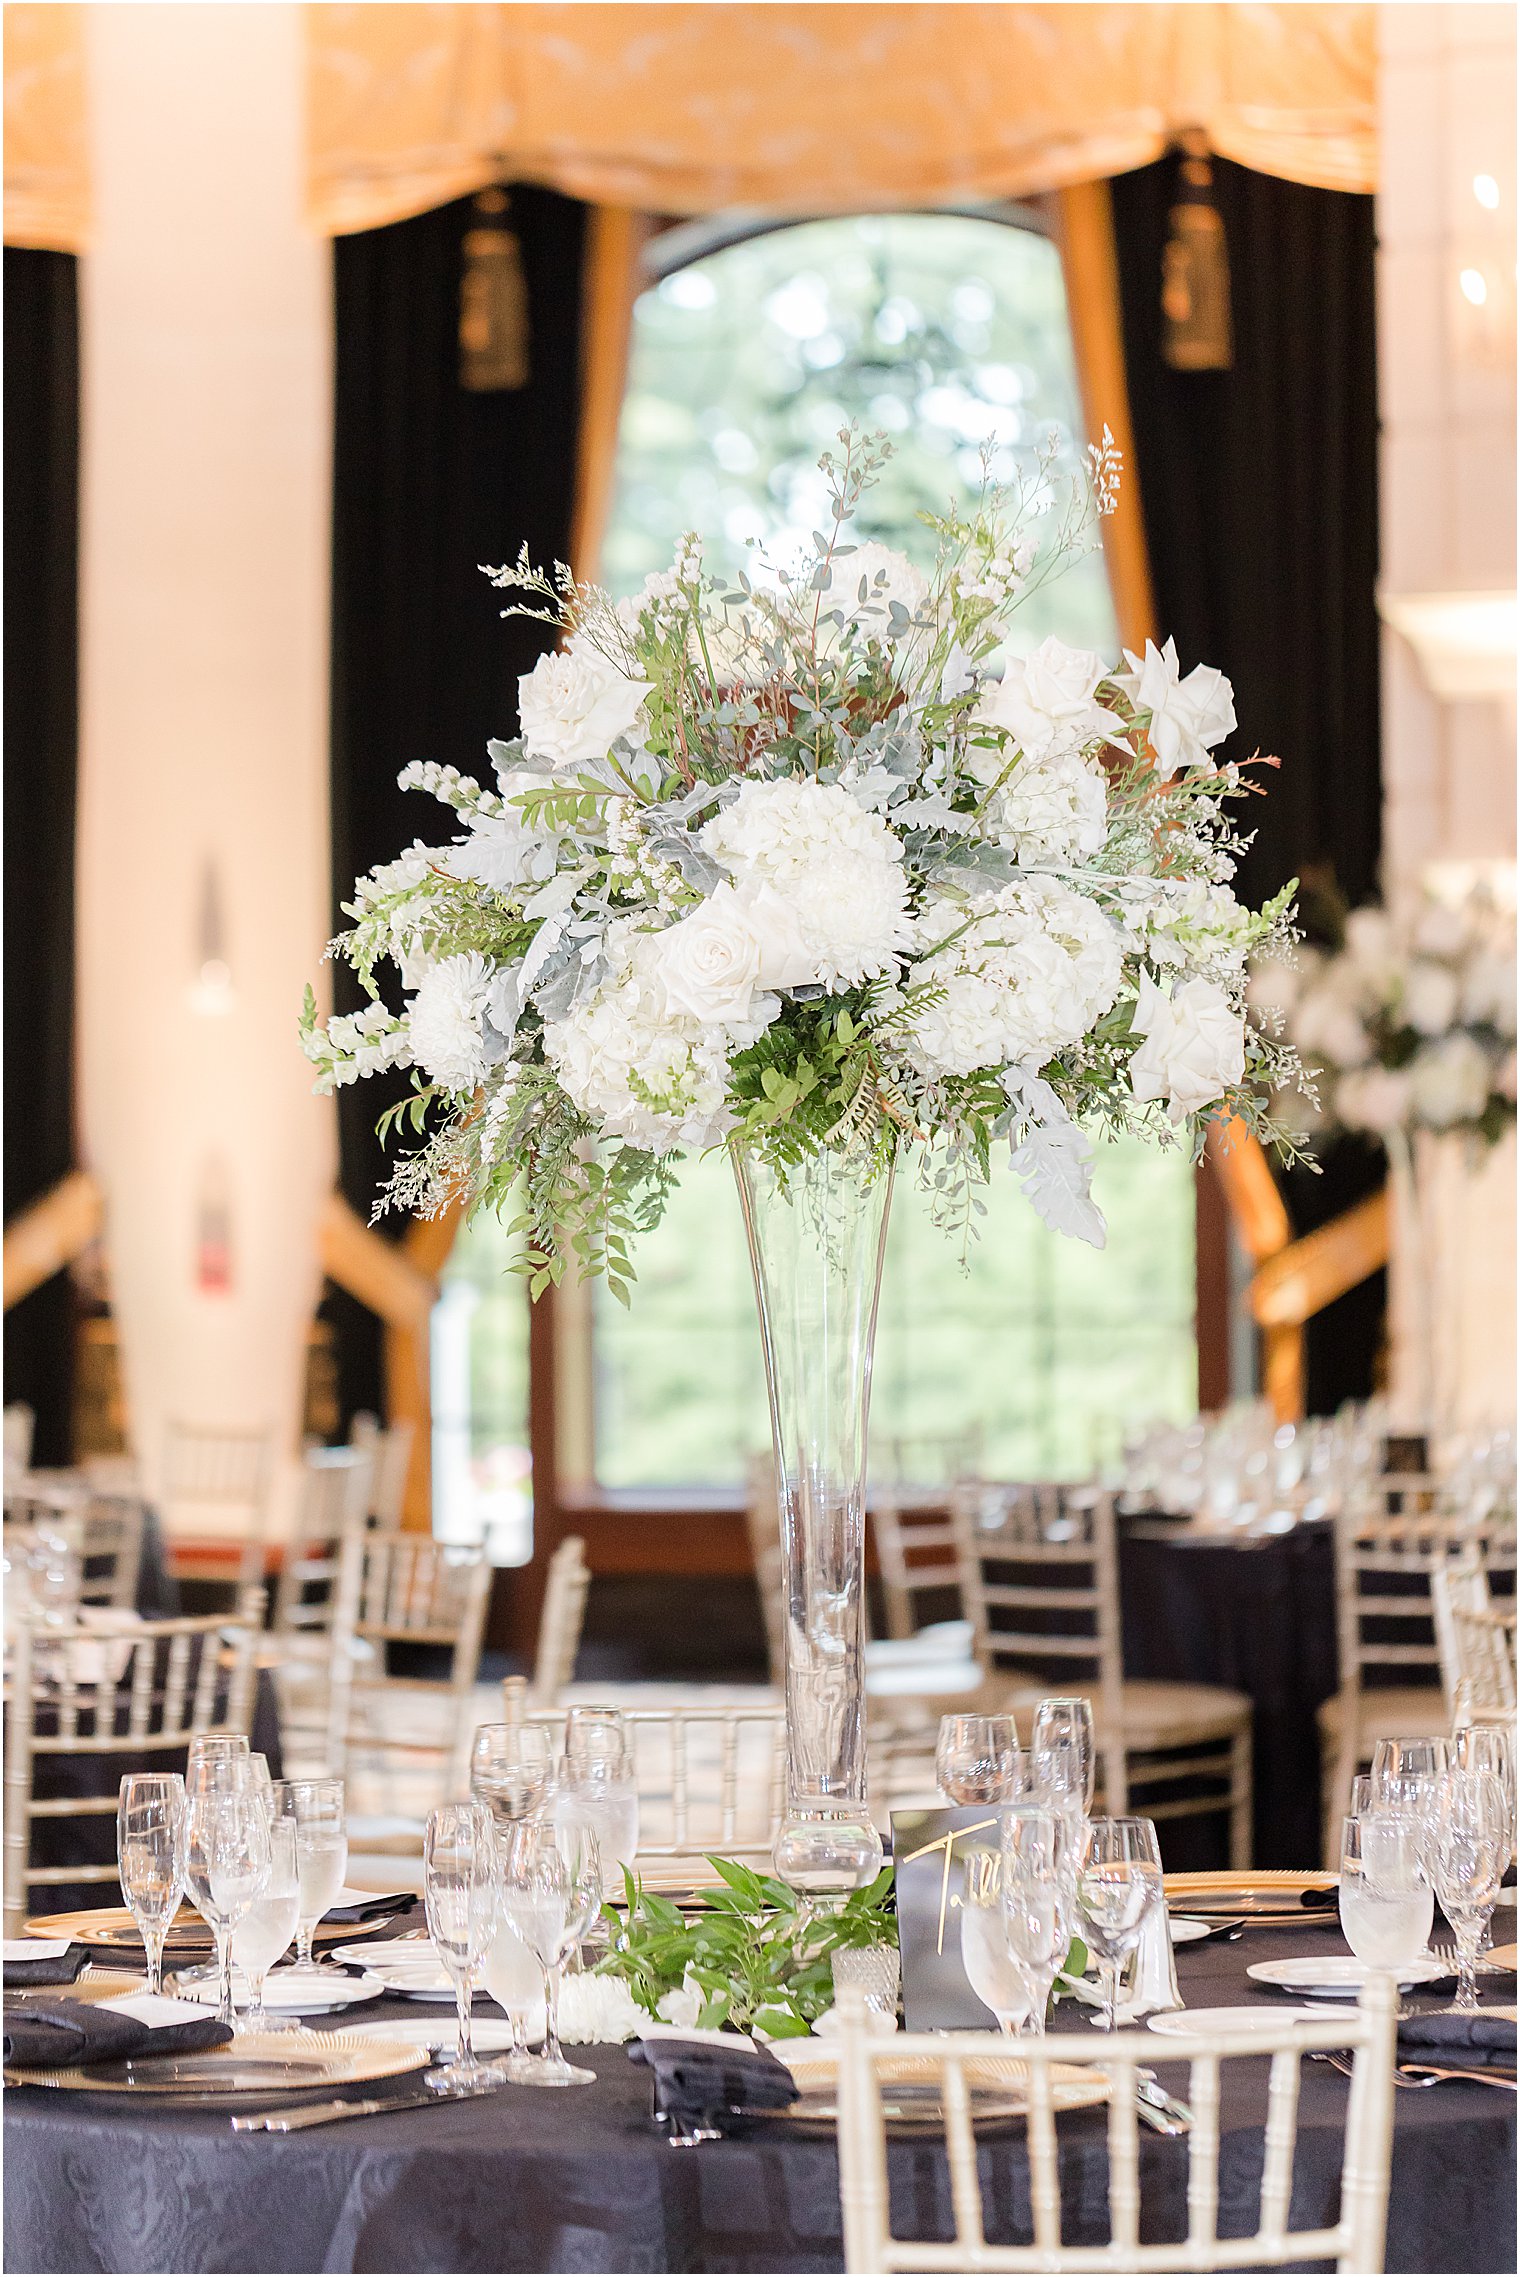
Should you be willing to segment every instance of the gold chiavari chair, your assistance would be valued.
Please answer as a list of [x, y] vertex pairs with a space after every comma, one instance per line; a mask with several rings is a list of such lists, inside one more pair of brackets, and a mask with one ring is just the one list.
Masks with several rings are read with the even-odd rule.
[[268, 1431], [172, 1422], [166, 1427], [159, 1501], [171, 1559], [176, 1536], [194, 1536], [199, 1530], [236, 1544], [239, 1550], [238, 1589], [263, 1583], [273, 1445]]
[[309, 1448], [304, 1459], [293, 1531], [287, 1543], [276, 1590], [271, 1645], [285, 1751], [293, 1768], [298, 1760], [317, 1771], [325, 1763], [333, 1659], [332, 1637], [342, 1545], [350, 1531], [365, 1526], [371, 1497], [372, 1455], [364, 1446]]
[[[98, 1616], [87, 1625], [63, 1628], [23, 1610], [9, 1637], [6, 1678], [4, 1885], [5, 1934], [18, 1935], [28, 1909], [29, 1890], [63, 1884], [116, 1882], [115, 1865], [31, 1866], [31, 1831], [38, 1822], [116, 1814], [118, 1765], [181, 1769], [192, 1736], [212, 1728], [249, 1732], [256, 1685], [256, 1649], [263, 1621], [264, 1593], [256, 1588], [242, 1593], [235, 1617], [111, 1623]], [[38, 1775], [45, 1764], [60, 1757], [100, 1760], [102, 1792], [38, 1795]]]
[[1511, 1727], [1516, 1716], [1515, 1612], [1494, 1606], [1486, 1573], [1478, 1560], [1463, 1557], [1433, 1568], [1430, 1579], [1431, 1600], [1443, 1689], [1449, 1718], [1457, 1728], [1489, 1722]]
[[557, 1704], [574, 1675], [591, 1575], [584, 1554], [584, 1539], [570, 1535], [561, 1541], [549, 1560], [529, 1692], [535, 1708], [550, 1708]]
[[[1137, 2273], [1269, 2268], [1332, 2261], [1341, 2272], [1376, 2273], [1384, 2267], [1392, 2137], [1397, 1994], [1392, 1978], [1375, 1973], [1354, 2012], [1321, 2022], [1284, 2017], [1260, 2032], [1213, 2030], [1166, 2043], [1168, 2054], [1189, 2065], [1187, 2097], [1195, 2117], [1187, 2138], [1187, 2241], [1142, 2243], [1136, 2078], [1158, 2055], [1156, 2039], [1146, 2032], [1055, 2034], [1016, 2043], [1017, 2059], [1027, 2067], [1030, 2242], [989, 2244], [967, 2074], [979, 2062], [1008, 2060], [1010, 2041], [988, 2033], [878, 2036], [869, 2029], [861, 1989], [850, 1986], [841, 1994], [837, 2131], [846, 2269], [857, 2277], [884, 2277], [887, 2272], [1093, 2272]], [[882, 2082], [905, 2063], [940, 2087], [955, 2230], [953, 2239], [917, 2243], [892, 2234]], [[1066, 2244], [1063, 2235], [1058, 2118], [1064, 2066], [1094, 2067], [1107, 2079], [1108, 2244]], [[1350, 2052], [1353, 2062], [1335, 2218], [1294, 2227], [1294, 2173], [1301, 2061], [1313, 2051]], [[1221, 2074], [1226, 2063], [1270, 2061], [1264, 2164], [1255, 2234], [1221, 2237]]]
[[873, 1480], [868, 1513], [880, 1570], [888, 1638], [906, 1640], [918, 1631], [917, 1600], [924, 1593], [954, 1591], [964, 1616], [961, 1547], [950, 1504], [951, 1489], [958, 1479], [975, 1474], [981, 1463], [981, 1432], [969, 1430], [937, 1438], [890, 1436], [884, 1444], [881, 1478]]

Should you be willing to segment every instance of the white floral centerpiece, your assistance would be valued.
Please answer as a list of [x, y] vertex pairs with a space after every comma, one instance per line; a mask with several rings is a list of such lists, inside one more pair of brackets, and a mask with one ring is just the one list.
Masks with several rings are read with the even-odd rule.
[[[1051, 448], [1013, 495], [986, 486], [973, 513], [936, 520], [934, 571], [850, 535], [852, 514], [886, 447], [851, 435], [824, 461], [833, 519], [800, 566], [730, 581], [708, 575], [694, 539], [630, 601], [519, 562], [487, 574], [565, 637], [520, 683], [520, 736], [490, 745], [494, 784], [421, 762], [400, 777], [451, 808], [460, 828], [362, 877], [334, 952], [356, 969], [372, 1001], [323, 1025], [309, 991], [301, 1037], [325, 1090], [391, 1067], [413, 1070], [413, 1093], [395, 1118], [427, 1140], [398, 1164], [386, 1199], [421, 1212], [516, 1197], [535, 1292], [574, 1259], [627, 1296], [630, 1235], [658, 1220], [678, 1156], [738, 1137], [782, 1170], [825, 1146], [915, 1162], [944, 1220], [965, 1233], [1000, 1143], [1046, 1222], [1101, 1247], [1089, 1133], [1138, 1132], [1197, 1151], [1208, 1119], [1233, 1114], [1270, 1137], [1263, 1100], [1292, 1079], [1291, 1052], [1245, 1019], [1247, 959], [1286, 948], [1288, 894], [1254, 914], [1234, 899], [1228, 802], [1254, 786], [1212, 754], [1236, 724], [1228, 681], [1203, 665], [1183, 676], [1172, 643], [1111, 665], [1053, 638], [1022, 654], [1011, 636], [1020, 601], [1088, 544], [1114, 498], [1119, 460], [1108, 436], [1077, 484], [1060, 484]], [[377, 975], [388, 960], [406, 992], [401, 1010], [385, 1003]]]

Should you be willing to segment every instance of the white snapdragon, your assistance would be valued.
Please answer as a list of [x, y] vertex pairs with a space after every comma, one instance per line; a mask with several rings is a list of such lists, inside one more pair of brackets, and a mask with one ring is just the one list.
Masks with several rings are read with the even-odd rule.
[[907, 1028], [909, 1058], [924, 1072], [935, 1077], [1019, 1064], [1037, 1070], [1057, 1051], [1076, 1042], [1113, 1004], [1121, 982], [1122, 960], [1118, 934], [1095, 903], [1051, 878], [1035, 876], [1006, 888], [975, 893], [967, 900], [935, 895], [918, 923], [924, 951], [911, 979], [934, 990], [934, 998], [914, 1013]]
[[332, 1016], [325, 1029], [314, 1027], [301, 1033], [302, 1050], [319, 1070], [318, 1093], [326, 1094], [391, 1067], [405, 1067], [411, 1063], [412, 1047], [408, 1022], [398, 1018], [381, 1002], [371, 1002], [352, 1014]]
[[790, 910], [808, 954], [807, 981], [831, 988], [850, 987], [894, 970], [910, 938], [902, 844], [883, 820], [866, 810], [843, 787], [782, 778], [744, 783], [734, 801], [700, 832], [702, 845], [741, 885], [769, 885]]
[[1204, 979], [1185, 980], [1166, 994], [1147, 974], [1141, 976], [1139, 998], [1132, 1016], [1132, 1030], [1145, 1039], [1130, 1061], [1131, 1089], [1138, 1100], [1166, 1099], [1172, 1121], [1217, 1103], [1244, 1075], [1244, 1022], [1220, 987]]
[[984, 821], [996, 842], [1010, 848], [1022, 867], [1069, 867], [1089, 862], [1104, 846], [1107, 827], [1107, 792], [1102, 770], [1075, 750], [1052, 752], [1046, 759], [1022, 758], [989, 802]]
[[1125, 650], [1129, 672], [1113, 675], [1137, 711], [1150, 713], [1148, 734], [1159, 774], [1168, 778], [1181, 767], [1209, 768], [1211, 750], [1237, 726], [1231, 683], [1215, 669], [1201, 664], [1185, 677], [1181, 675], [1174, 641], [1170, 638], [1159, 652], [1148, 639], [1143, 658]]
[[484, 1080], [489, 1065], [483, 1031], [485, 1013], [495, 977], [493, 967], [476, 951], [438, 959], [422, 980], [410, 1004], [411, 1051], [416, 1062], [435, 1083], [453, 1092], [471, 1092]]
[[[1074, 649], [1051, 635], [1029, 654], [1021, 656], [1005, 652], [1001, 679], [986, 689], [973, 716], [976, 724], [1002, 730], [1027, 757], [1080, 748], [1118, 732], [1121, 722], [1096, 701], [1096, 691], [1108, 671], [1098, 653]], [[983, 753], [971, 762], [984, 768], [996, 753]]]
[[633, 735], [652, 684], [623, 672], [588, 641], [577, 636], [564, 651], [548, 652], [519, 682], [519, 708], [524, 745], [529, 754], [565, 771], [605, 757], [618, 740]]

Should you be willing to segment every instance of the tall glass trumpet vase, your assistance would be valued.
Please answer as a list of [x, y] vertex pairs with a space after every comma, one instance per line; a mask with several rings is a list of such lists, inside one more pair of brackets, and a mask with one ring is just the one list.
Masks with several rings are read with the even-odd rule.
[[893, 1174], [867, 1155], [822, 1150], [780, 1175], [737, 1141], [732, 1148], [756, 1289], [771, 1416], [782, 1548], [788, 1791], [786, 1815], [773, 1850], [777, 1874], [800, 1894], [842, 1894], [870, 1883], [881, 1865], [882, 1849], [866, 1801], [863, 1590], [866, 1444], [872, 1354]]

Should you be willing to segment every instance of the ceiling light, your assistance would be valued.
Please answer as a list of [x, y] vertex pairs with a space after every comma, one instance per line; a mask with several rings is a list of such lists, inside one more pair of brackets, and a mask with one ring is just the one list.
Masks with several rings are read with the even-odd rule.
[[1499, 189], [1496, 179], [1490, 174], [1482, 173], [1473, 178], [1473, 192], [1477, 202], [1487, 210], [1496, 210], [1499, 203]]
[[1474, 268], [1466, 268], [1461, 272], [1459, 280], [1460, 288], [1465, 298], [1474, 306], [1484, 306], [1488, 296], [1487, 282], [1482, 272]]

